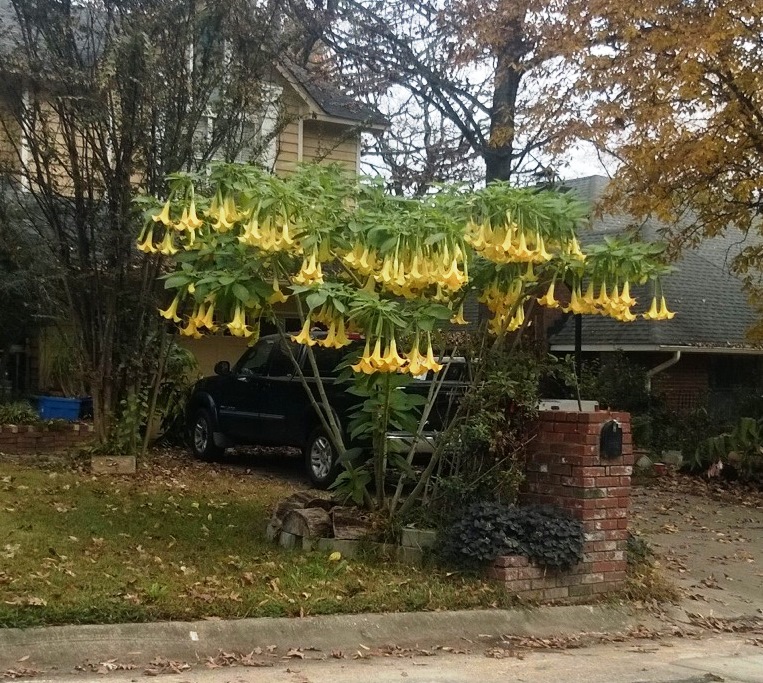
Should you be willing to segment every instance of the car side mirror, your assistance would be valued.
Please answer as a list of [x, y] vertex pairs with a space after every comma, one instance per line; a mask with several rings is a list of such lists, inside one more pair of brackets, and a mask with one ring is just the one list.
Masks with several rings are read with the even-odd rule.
[[231, 370], [229, 361], [223, 360], [224, 361], [219, 361], [215, 364], [214, 369], [215, 374], [220, 375], [225, 375], [230, 374]]

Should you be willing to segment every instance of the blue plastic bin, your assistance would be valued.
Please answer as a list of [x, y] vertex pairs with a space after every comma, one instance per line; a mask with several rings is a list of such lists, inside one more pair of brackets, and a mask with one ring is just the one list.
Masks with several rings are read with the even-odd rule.
[[38, 398], [38, 403], [37, 407], [40, 418], [44, 420], [57, 419], [68, 421], [75, 421], [79, 418], [81, 398], [74, 398], [42, 396]]

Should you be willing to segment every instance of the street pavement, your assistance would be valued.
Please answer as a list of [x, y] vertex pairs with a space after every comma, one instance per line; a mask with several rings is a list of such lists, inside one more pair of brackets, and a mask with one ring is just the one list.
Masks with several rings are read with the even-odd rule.
[[[460, 654], [443, 652], [429, 657], [414, 653], [374, 655], [363, 651], [330, 654], [311, 651], [304, 654], [304, 659], [293, 656], [262, 666], [199, 666], [162, 676], [162, 683], [357, 683], [367, 681], [373, 683], [463, 683], [467, 682], [494, 683], [518, 682], [539, 683], [707, 683], [715, 681], [730, 683], [763, 683], [763, 638], [736, 634], [707, 636], [697, 639], [676, 638], [603, 644], [576, 649], [528, 650], [498, 645], [479, 652]], [[139, 670], [118, 671], [80, 674], [75, 680], [79, 683], [102, 683], [105, 678], [112, 683], [132, 683], [147, 673]], [[62, 681], [45, 677], [37, 681]]]

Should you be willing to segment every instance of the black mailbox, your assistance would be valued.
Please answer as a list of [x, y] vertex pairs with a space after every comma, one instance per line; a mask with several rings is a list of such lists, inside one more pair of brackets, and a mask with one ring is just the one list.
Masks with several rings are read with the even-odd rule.
[[615, 420], [611, 420], [603, 424], [600, 436], [600, 454], [602, 458], [610, 459], [617, 458], [623, 455], [623, 434], [622, 427], [619, 421]]

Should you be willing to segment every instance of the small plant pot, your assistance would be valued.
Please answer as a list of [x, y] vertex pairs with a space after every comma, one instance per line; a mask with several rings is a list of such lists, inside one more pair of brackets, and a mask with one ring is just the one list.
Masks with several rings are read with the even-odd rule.
[[653, 471], [655, 475], [661, 477], [665, 476], [668, 472], [668, 464], [660, 462], [654, 462], [653, 465]]

